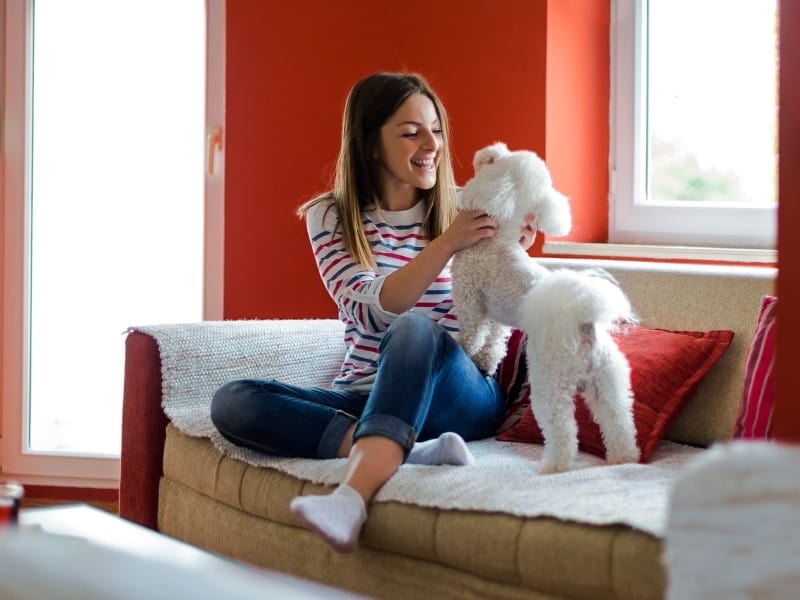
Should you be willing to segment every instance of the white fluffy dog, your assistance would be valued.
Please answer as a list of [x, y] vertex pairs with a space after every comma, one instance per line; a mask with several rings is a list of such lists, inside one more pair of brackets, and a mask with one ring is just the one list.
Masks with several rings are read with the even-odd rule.
[[460, 324], [459, 342], [482, 370], [493, 374], [506, 349], [506, 342], [511, 326], [527, 333], [527, 356], [531, 393], [531, 406], [545, 440], [540, 474], [568, 470], [577, 452], [577, 426], [574, 414], [574, 395], [580, 392], [601, 430], [608, 463], [636, 462], [639, 458], [633, 419], [629, 364], [610, 335], [623, 322], [635, 321], [628, 299], [610, 275], [600, 270], [575, 271], [567, 269], [551, 271], [536, 263], [518, 243], [526, 215], [533, 215], [535, 229], [558, 237], [570, 232], [571, 220], [568, 199], [554, 189], [546, 165], [533, 151], [509, 151], [505, 144], [498, 143], [478, 151], [474, 158], [475, 175], [461, 191], [461, 209], [483, 210], [499, 223], [495, 235], [455, 254], [452, 265], [453, 293]]

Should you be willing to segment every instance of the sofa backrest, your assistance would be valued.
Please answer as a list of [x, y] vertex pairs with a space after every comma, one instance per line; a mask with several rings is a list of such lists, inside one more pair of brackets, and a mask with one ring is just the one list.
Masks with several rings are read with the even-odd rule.
[[762, 297], [773, 293], [778, 269], [767, 267], [724, 266], [584, 259], [539, 258], [537, 262], [549, 268], [604, 268], [616, 278], [630, 299], [642, 326], [675, 330], [702, 331], [722, 329], [734, 331], [734, 339], [725, 354], [704, 379], [687, 405], [669, 428], [665, 438], [690, 445], [705, 446], [729, 438], [734, 428], [743, 390], [746, 355], [752, 340]]

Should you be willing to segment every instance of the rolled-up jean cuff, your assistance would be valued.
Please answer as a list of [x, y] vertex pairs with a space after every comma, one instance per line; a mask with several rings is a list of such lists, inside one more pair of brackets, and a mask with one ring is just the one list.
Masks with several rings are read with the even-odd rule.
[[336, 458], [343, 439], [346, 434], [347, 430], [356, 420], [352, 415], [338, 410], [324, 431], [317, 449], [318, 456], [323, 459]]
[[379, 436], [391, 439], [400, 445], [407, 454], [413, 446], [416, 440], [416, 433], [414, 429], [406, 423], [400, 419], [391, 415], [380, 414], [382, 415], [373, 415], [362, 420], [358, 424], [354, 433], [354, 440], [367, 436]]

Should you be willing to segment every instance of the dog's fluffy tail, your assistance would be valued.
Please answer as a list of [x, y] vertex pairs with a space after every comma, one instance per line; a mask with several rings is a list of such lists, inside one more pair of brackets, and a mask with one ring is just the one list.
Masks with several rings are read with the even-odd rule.
[[613, 278], [607, 272], [599, 270], [579, 271], [560, 269], [539, 280], [523, 300], [521, 323], [523, 329], [548, 346], [557, 344], [571, 352], [576, 351], [588, 334], [593, 334], [596, 327], [606, 331], [615, 331], [623, 322], [631, 323], [636, 321], [628, 298]]

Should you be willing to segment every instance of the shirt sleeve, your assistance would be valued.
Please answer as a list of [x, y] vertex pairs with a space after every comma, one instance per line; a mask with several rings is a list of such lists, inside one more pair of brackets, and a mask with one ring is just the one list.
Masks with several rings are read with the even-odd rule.
[[306, 226], [317, 266], [322, 280], [329, 294], [338, 307], [341, 318], [353, 323], [363, 332], [383, 332], [398, 315], [383, 309], [380, 303], [379, 296], [385, 277], [357, 262], [347, 250], [344, 244], [341, 227], [337, 228], [338, 216], [335, 207], [321, 203], [308, 210], [306, 217]]

